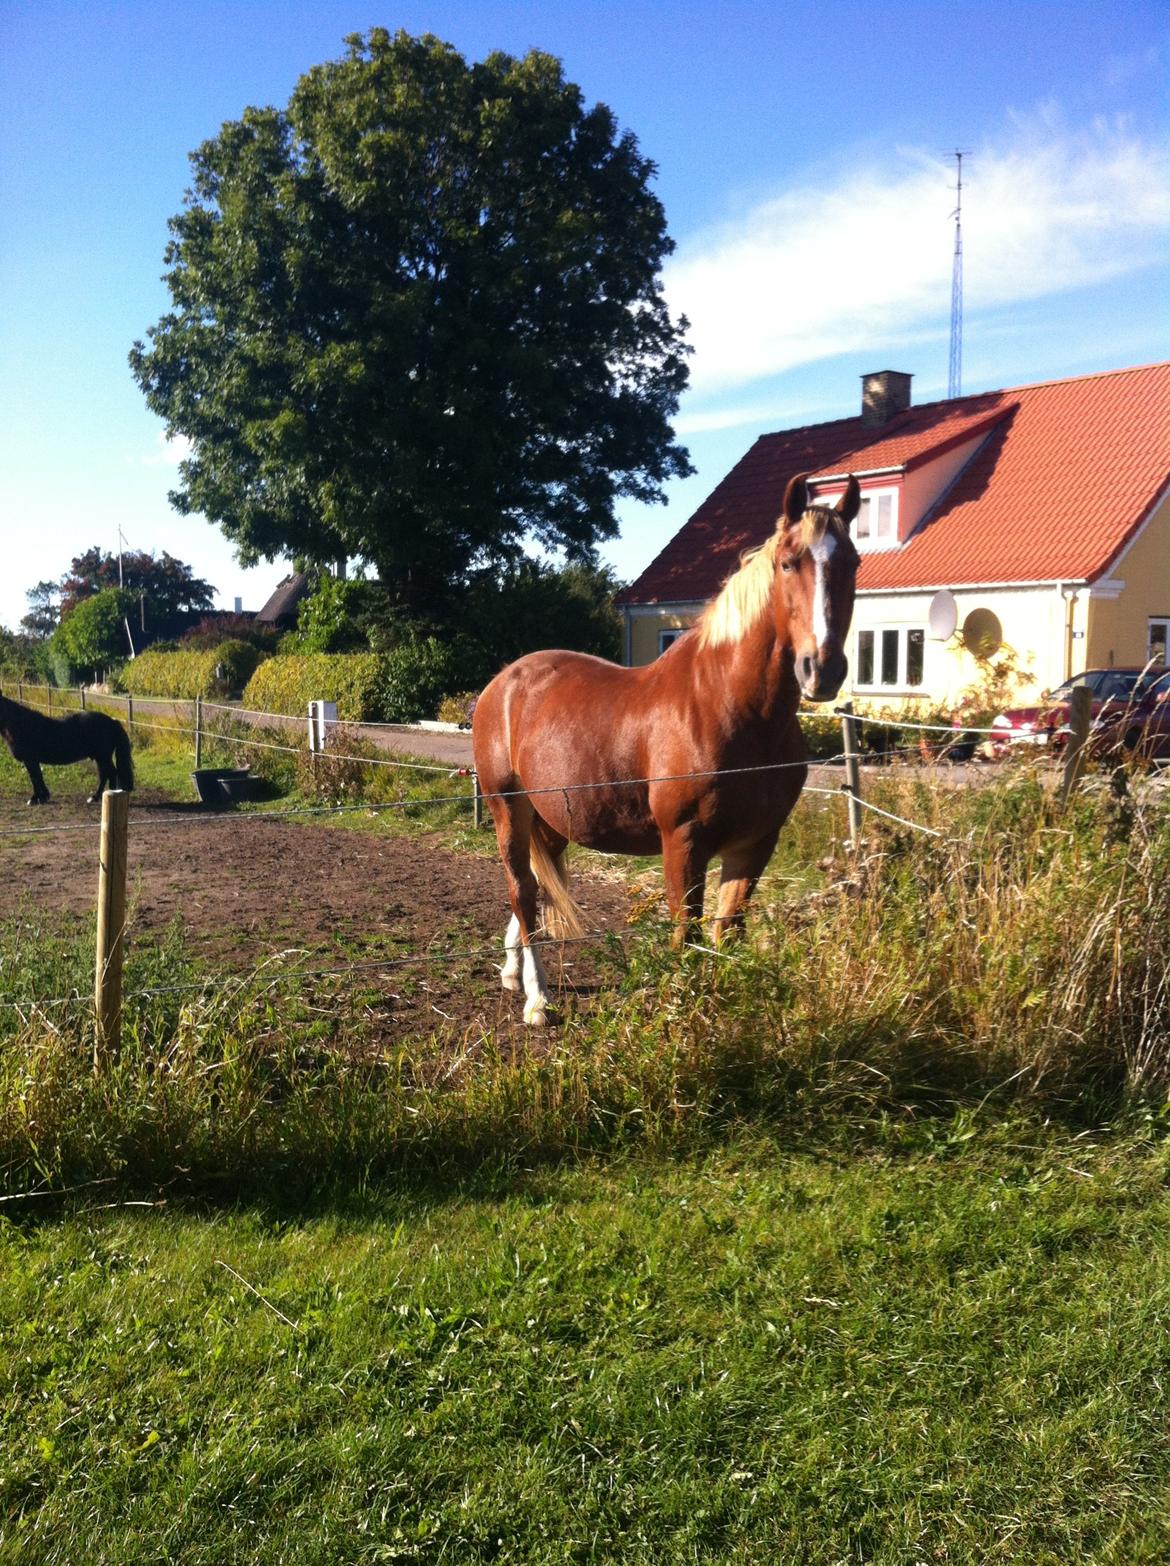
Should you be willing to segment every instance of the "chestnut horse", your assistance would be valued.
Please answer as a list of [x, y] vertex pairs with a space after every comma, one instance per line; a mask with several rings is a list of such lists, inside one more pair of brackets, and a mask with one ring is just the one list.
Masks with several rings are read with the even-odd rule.
[[807, 778], [806, 750], [797, 715], [801, 695], [816, 702], [835, 698], [847, 673], [844, 645], [851, 621], [858, 556], [847, 530], [859, 508], [859, 486], [853, 476], [836, 508], [809, 504], [806, 474], [789, 482], [777, 528], [762, 548], [747, 556], [691, 630], [648, 666], [627, 668], [567, 650], [532, 653], [504, 668], [479, 697], [473, 719], [473, 749], [479, 784], [492, 814], [513, 912], [505, 938], [504, 989], [525, 991], [524, 1021], [542, 1025], [549, 1002], [546, 976], [536, 947], [538, 883], [545, 899], [548, 932], [559, 938], [582, 934], [579, 915], [568, 893], [563, 854], [569, 842], [617, 854], [662, 854], [668, 903], [676, 922], [674, 944], [681, 947], [702, 917], [705, 873], [712, 858], [721, 858], [721, 881], [713, 940], [735, 928]]

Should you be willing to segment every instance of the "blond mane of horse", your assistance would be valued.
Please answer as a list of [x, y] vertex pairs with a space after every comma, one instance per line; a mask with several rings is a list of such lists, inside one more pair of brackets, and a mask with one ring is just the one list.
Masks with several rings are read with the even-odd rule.
[[[744, 554], [736, 572], [728, 578], [716, 597], [709, 602], [697, 623], [700, 649], [738, 643], [749, 633], [770, 605], [778, 549], [781, 541], [780, 531], [774, 531], [765, 544]], [[829, 507], [813, 506], [806, 510], [801, 520], [800, 546], [802, 551], [807, 549], [828, 531], [833, 531], [836, 526], [836, 512]]]

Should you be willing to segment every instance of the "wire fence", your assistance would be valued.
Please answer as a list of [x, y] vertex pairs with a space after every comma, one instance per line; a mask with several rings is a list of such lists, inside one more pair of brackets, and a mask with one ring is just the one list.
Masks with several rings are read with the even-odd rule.
[[[738, 767], [701, 769], [603, 781], [571, 782], [480, 794], [476, 780], [475, 794], [446, 794], [345, 804], [310, 804], [232, 811], [147, 810], [134, 813], [133, 829], [198, 824], [213, 826], [271, 823], [294, 819], [426, 810], [438, 806], [469, 806], [521, 797], [571, 796], [594, 792], [759, 775], [808, 768], [809, 760], [795, 760]], [[845, 747], [830, 756], [812, 759], [813, 766], [845, 766], [848, 779], [835, 789], [805, 783], [804, 793], [848, 800], [854, 837], [861, 810], [937, 840], [947, 835], [937, 828], [892, 811], [861, 795], [857, 768], [874, 755], [857, 748], [851, 709], [838, 709], [846, 739]], [[328, 968], [293, 967], [276, 974], [260, 971], [232, 980], [240, 994], [252, 984], [262, 988], [328, 976], [348, 976], [431, 962], [466, 963], [497, 955], [497, 946], [462, 949], [442, 947]], [[400, 767], [453, 776], [475, 774], [470, 769], [325, 750], [326, 759], [366, 766]], [[206, 740], [311, 758], [316, 753], [307, 745], [287, 745], [207, 728], [201, 731]], [[220, 976], [184, 984], [142, 988], [120, 996], [121, 1003], [183, 992], [223, 991], [224, 977]], [[89, 1005], [89, 999], [77, 992], [43, 1001], [3, 999], [0, 1006], [26, 1014]], [[0, 829], [0, 838], [24, 838], [60, 833], [95, 832], [96, 822], [65, 823]], [[299, 721], [288, 716], [199, 701], [194, 703], [197, 753], [203, 705], [238, 718], [246, 716], [289, 724]], [[173, 735], [187, 730], [180, 717], [170, 723], [155, 723], [135, 715], [133, 726]], [[953, 726], [899, 722], [888, 726], [957, 737]], [[592, 930], [575, 940], [586, 942], [614, 936], [613, 930]], [[895, 747], [879, 753], [882, 760], [913, 753], [912, 747]], [[997, 734], [993, 729], [963, 729], [962, 734]], [[126, 698], [128, 716], [133, 712], [131, 698]], [[100, 702], [117, 702], [103, 693]], [[79, 704], [85, 704], [85, 693], [78, 692]]]

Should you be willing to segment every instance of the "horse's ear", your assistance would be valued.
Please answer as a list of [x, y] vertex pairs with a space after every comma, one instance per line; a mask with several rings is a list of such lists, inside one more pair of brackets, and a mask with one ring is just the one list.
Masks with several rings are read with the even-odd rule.
[[850, 475], [844, 494], [835, 509], [845, 527], [848, 528], [858, 514], [860, 506], [860, 489], [858, 481], [855, 475]]
[[807, 474], [799, 474], [790, 479], [785, 492], [783, 508], [784, 519], [791, 525], [800, 521], [808, 507], [809, 501]]

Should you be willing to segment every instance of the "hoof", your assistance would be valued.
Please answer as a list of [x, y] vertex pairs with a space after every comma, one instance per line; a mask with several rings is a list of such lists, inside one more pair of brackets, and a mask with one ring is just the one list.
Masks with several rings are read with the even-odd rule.
[[49, 795], [41, 796], [35, 795], [29, 799], [28, 804], [31, 807], [49, 803]]
[[99, 795], [95, 794], [87, 797], [86, 803], [91, 806], [100, 802], [101, 796]]
[[520, 991], [522, 987], [521, 978], [517, 975], [501, 973], [501, 986], [505, 991], [514, 992]]
[[532, 1007], [526, 1007], [524, 1013], [524, 1023], [530, 1026], [542, 1027], [547, 1025], [548, 1018], [543, 1005]]

